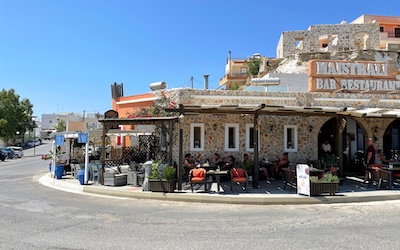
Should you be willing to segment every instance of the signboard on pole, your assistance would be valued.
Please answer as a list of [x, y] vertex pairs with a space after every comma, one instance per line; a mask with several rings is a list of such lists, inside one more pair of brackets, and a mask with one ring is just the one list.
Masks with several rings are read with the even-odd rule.
[[297, 185], [297, 193], [305, 195], [310, 196], [310, 183], [309, 166], [306, 164], [298, 164], [296, 165]]

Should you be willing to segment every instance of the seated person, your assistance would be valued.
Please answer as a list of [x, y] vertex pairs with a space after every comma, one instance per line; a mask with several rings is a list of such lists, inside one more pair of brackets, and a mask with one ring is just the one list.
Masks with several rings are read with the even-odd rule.
[[245, 152], [243, 159], [243, 161], [241, 165], [243, 169], [247, 172], [249, 176], [252, 176], [253, 169], [253, 165], [254, 165], [253, 161], [249, 159], [249, 155], [246, 153]]
[[235, 167], [236, 162], [234, 156], [230, 155], [229, 157], [228, 155], [227, 162], [225, 164], [221, 169], [222, 170], [229, 170], [233, 168], [234, 167]]
[[185, 156], [183, 164], [184, 170], [184, 177], [187, 181], [188, 175], [191, 169], [195, 168], [196, 165], [191, 154], [190, 153], [186, 153]]
[[377, 154], [375, 155], [375, 159], [374, 165], [372, 165], [371, 167], [375, 167], [373, 166], [375, 165], [379, 165], [382, 166], [382, 164], [388, 163], [392, 161], [393, 160], [390, 160], [386, 159], [384, 155], [383, 154], [382, 150], [377, 150]]
[[272, 173], [275, 178], [275, 174], [278, 174], [283, 171], [282, 170], [283, 167], [287, 167], [289, 163], [288, 154], [287, 152], [284, 152], [281, 157], [272, 168]]
[[263, 172], [266, 178], [267, 183], [270, 183], [271, 178], [270, 180], [267, 167], [262, 167], [260, 170]]
[[220, 166], [221, 169], [224, 165], [224, 163], [220, 155], [221, 154], [215, 153], [213, 159], [213, 165], [217, 165]]

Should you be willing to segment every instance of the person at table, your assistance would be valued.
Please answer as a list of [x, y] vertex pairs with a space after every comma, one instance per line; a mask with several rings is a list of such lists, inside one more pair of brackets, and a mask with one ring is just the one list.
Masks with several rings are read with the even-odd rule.
[[224, 165], [224, 163], [220, 155], [221, 154], [215, 153], [213, 157], [213, 165], [218, 165], [221, 169]]
[[188, 177], [188, 175], [191, 169], [195, 168], [196, 166], [195, 161], [194, 163], [193, 158], [191, 154], [190, 153], [186, 153], [185, 156], [183, 164], [184, 170], [184, 177], [187, 181]]
[[266, 178], [266, 182], [269, 184], [270, 184], [270, 180], [273, 180], [273, 178], [269, 178], [268, 169], [267, 167], [261, 167], [261, 170], [264, 174]]
[[228, 157], [226, 162], [221, 169], [222, 170], [229, 170], [233, 168], [234, 166], [235, 168], [236, 161], [234, 156], [232, 155], [228, 156]]
[[377, 165], [383, 166], [381, 165], [383, 164], [392, 162], [392, 160], [388, 159], [387, 160], [383, 154], [382, 150], [378, 149], [380, 150], [377, 150], [377, 152], [375, 156], [375, 160], [374, 164]]
[[272, 168], [272, 170], [273, 178], [281, 172], [283, 167], [287, 167], [289, 163], [288, 154], [287, 152], [284, 152], [280, 158]]
[[245, 169], [249, 176], [252, 176], [253, 169], [254, 165], [253, 161], [249, 159], [249, 155], [246, 153], [244, 153], [243, 157], [243, 161], [241, 165], [243, 169]]
[[370, 180], [372, 176], [371, 175], [370, 166], [375, 163], [375, 156], [376, 152], [374, 147], [372, 138], [368, 138], [367, 143], [368, 146], [366, 151], [365, 160], [366, 158], [365, 167], [365, 174], [364, 181], [366, 184], [367, 180]]

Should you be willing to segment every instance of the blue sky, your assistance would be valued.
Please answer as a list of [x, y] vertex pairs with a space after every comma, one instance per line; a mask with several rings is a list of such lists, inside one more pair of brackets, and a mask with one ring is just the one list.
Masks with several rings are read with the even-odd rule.
[[111, 85], [115, 82], [124, 84], [124, 95], [127, 96], [149, 92], [149, 83], [165, 80], [169, 88], [191, 87], [190, 77], [194, 77], [194, 88], [204, 88], [203, 74], [209, 74], [209, 89], [218, 88], [220, 78], [224, 76], [226, 59], [230, 50], [233, 58], [245, 58], [255, 53], [260, 53], [268, 57], [275, 57], [276, 46], [282, 32], [296, 30], [306, 30], [310, 25], [321, 24], [336, 24], [344, 20], [350, 22], [363, 14], [400, 16], [400, 0], [377, 1], [365, 0], [305, 1], [227, 0], [67, 0], [0, 0], [0, 89], [14, 89], [21, 98], [28, 98], [34, 106], [34, 115], [39, 117], [44, 113], [72, 112], [81, 113], [104, 112], [111, 108]]

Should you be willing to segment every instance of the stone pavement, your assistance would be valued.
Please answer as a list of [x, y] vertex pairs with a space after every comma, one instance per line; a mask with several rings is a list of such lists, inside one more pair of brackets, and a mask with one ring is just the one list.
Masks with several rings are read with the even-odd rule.
[[[375, 186], [363, 187], [361, 179], [356, 177], [347, 177], [339, 187], [339, 193], [333, 196], [320, 196], [310, 197], [296, 194], [295, 190], [288, 187], [284, 191], [282, 180], [277, 180], [273, 181], [269, 184], [264, 180], [260, 180], [260, 188], [249, 188], [247, 193], [240, 189], [239, 185], [235, 185], [233, 192], [230, 192], [230, 182], [221, 182], [222, 189], [222, 193], [211, 192], [213, 193], [204, 192], [204, 187], [196, 185], [193, 193], [191, 192], [190, 185], [183, 184], [183, 190], [170, 193], [143, 191], [141, 187], [125, 186], [113, 187], [115, 186], [105, 186], [91, 182], [87, 185], [81, 185], [77, 179], [72, 179], [67, 175], [60, 179], [51, 178], [50, 174], [46, 174], [38, 177], [40, 183], [49, 187], [58, 189], [69, 192], [111, 196], [138, 199], [152, 199], [166, 201], [209, 203], [240, 204], [249, 205], [274, 205], [297, 204], [323, 204], [344, 203], [395, 200], [400, 199], [400, 189], [396, 188], [389, 190], [385, 189], [377, 190]], [[211, 190], [216, 190], [216, 183], [212, 183]]]

